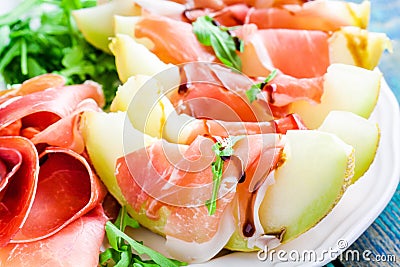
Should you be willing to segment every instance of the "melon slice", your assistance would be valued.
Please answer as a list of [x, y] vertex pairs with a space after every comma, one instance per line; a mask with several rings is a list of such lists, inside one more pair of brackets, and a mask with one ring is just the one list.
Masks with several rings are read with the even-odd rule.
[[338, 110], [349, 111], [365, 118], [368, 118], [374, 109], [378, 99], [380, 88], [382, 74], [376, 70], [373, 71], [351, 65], [339, 64], [332, 64], [325, 75], [324, 88], [324, 92], [321, 98], [321, 103], [317, 104], [312, 104], [306, 101], [299, 101], [291, 104], [291, 112], [299, 114], [302, 118], [305, 124], [311, 129], [317, 129], [331, 110]]
[[73, 16], [78, 28], [82, 33], [87, 41], [95, 47], [104, 51], [110, 53], [108, 46], [110, 37], [114, 36], [113, 21], [113, 15], [136, 16], [141, 14], [141, 8], [131, 0], [115, 0], [110, 2], [93, 7], [75, 10], [72, 13]]
[[318, 130], [335, 134], [337, 136], [350, 145], [354, 147], [355, 151], [355, 172], [351, 182], [353, 183], [358, 180], [368, 170], [374, 159], [378, 148], [380, 135], [379, 128], [377, 124], [350, 112], [340, 111], [331, 111]]
[[275, 170], [275, 183], [268, 188], [259, 211], [260, 219], [266, 234], [281, 234], [283, 243], [293, 239], [315, 225], [328, 214], [342, 196], [353, 175], [354, 169], [354, 149], [333, 134], [312, 130], [303, 131], [287, 131], [287, 143], [284, 149], [285, 162]]

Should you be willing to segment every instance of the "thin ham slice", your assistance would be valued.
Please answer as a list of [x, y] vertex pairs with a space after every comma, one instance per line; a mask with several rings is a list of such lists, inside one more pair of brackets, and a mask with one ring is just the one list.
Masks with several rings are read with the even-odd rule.
[[154, 43], [154, 47], [152, 50], [163, 62], [168, 63], [176, 64], [195, 61], [205, 61], [209, 62], [215, 60], [215, 56], [210, 48], [202, 46], [198, 41], [192, 30], [191, 24], [161, 16], [151, 15], [146, 15], [136, 24], [135, 33], [135, 37], [140, 38], [145, 37], [150, 39]]
[[84, 156], [84, 144], [79, 132], [79, 121], [80, 113], [86, 110], [99, 111], [104, 99], [100, 86], [90, 81], [82, 85], [64, 86], [65, 80], [61, 76], [48, 74], [26, 81], [19, 88], [7, 91], [0, 96], [0, 266], [96, 266], [98, 262], [98, 252], [104, 236], [104, 224], [106, 220], [100, 205], [106, 193], [105, 188], [95, 174]]
[[[357, 15], [357, 10], [352, 8], [351, 4], [344, 1], [332, 1], [321, 0], [317, 1], [312, 1], [305, 3], [302, 5], [287, 5], [276, 7], [257, 9], [251, 9], [247, 15], [247, 22], [256, 24], [261, 29], [276, 28], [297, 29], [308, 30], [335, 31], [344, 26], [357, 26], [362, 28], [366, 28], [368, 24], [368, 17], [365, 13], [365, 18], [363, 18], [359, 15]], [[366, 10], [367, 6], [364, 4], [360, 4], [357, 8]]]
[[42, 131], [34, 134], [31, 140], [34, 144], [41, 144], [43, 143], [48, 145], [53, 146], [61, 147], [70, 149], [80, 154], [84, 152], [85, 146], [83, 138], [79, 129], [80, 116], [82, 112], [87, 111], [101, 111], [101, 109], [96, 102], [92, 98], [88, 98], [79, 103], [76, 108], [74, 112], [67, 116], [52, 124]]
[[76, 220], [56, 234], [50, 237], [36, 242], [16, 244], [10, 244], [0, 249], [0, 267], [6, 267], [10, 266], [17, 267], [22, 267], [26, 266], [37, 267], [52, 267], [56, 266], [65, 267], [92, 267], [97, 266], [99, 260], [98, 256], [104, 237], [104, 226], [107, 218], [104, 214], [101, 206], [99, 205], [90, 212]]
[[22, 123], [30, 127], [35, 127], [42, 130], [59, 119], [67, 116], [73, 112], [81, 101], [88, 98], [92, 98], [97, 102], [99, 106], [103, 106], [104, 102], [103, 94], [99, 84], [92, 82], [85, 82], [84, 84], [59, 87], [55, 88], [49, 88], [45, 90], [32, 93], [22, 96], [17, 96], [9, 99], [1, 104], [0, 105], [0, 129], [1, 129], [22, 118]]
[[36, 191], [39, 172], [39, 164], [37, 152], [33, 144], [25, 138], [17, 136], [9, 137], [0, 137], [0, 156], [1, 170], [0, 177], [0, 247], [4, 246], [14, 237], [16, 233], [21, 227], [25, 221], [33, 203]]
[[191, 8], [204, 8], [221, 9], [227, 6], [241, 3], [259, 8], [263, 8], [275, 6], [280, 6], [290, 4], [303, 4], [307, 0], [244, 0], [246, 1], [240, 0], [196, 0], [192, 1], [182, 0], [174, 0], [174, 2], [184, 4]]
[[[205, 203], [211, 196], [213, 178], [212, 177], [211, 164], [215, 156], [211, 149], [213, 140], [199, 136], [190, 146], [171, 144], [164, 141], [157, 142], [146, 148], [133, 152], [117, 160], [116, 176], [123, 195], [131, 207], [137, 212], [145, 212], [146, 216], [153, 220], [166, 220], [163, 232], [167, 238], [166, 244], [171, 255], [183, 260], [194, 262], [207, 260], [219, 252], [229, 239], [234, 229], [232, 213], [232, 204], [235, 197], [236, 187], [238, 182], [245, 172], [249, 173], [248, 181], [255, 187], [263, 183], [263, 177], [255, 175], [257, 167], [262, 166], [267, 173], [272, 169], [275, 156], [281, 148], [275, 149], [280, 140], [278, 135], [272, 134], [268, 135], [254, 135], [245, 137], [234, 146], [235, 153], [225, 162], [223, 175], [215, 214], [209, 215]], [[160, 208], [168, 209], [167, 218], [160, 218]], [[257, 164], [253, 163], [259, 159], [261, 154], [269, 155]], [[179, 249], [183, 247], [189, 248], [183, 253]]]
[[350, 3], [343, 1], [333, 1], [320, 0], [316, 1], [311, 1], [300, 5], [296, 3], [258, 8], [249, 8], [249, 6], [241, 2], [231, 5], [226, 6], [221, 9], [210, 9], [206, 6], [202, 8], [187, 9], [184, 13], [184, 17], [190, 21], [194, 21], [198, 16], [207, 15], [211, 16], [222, 25], [227, 26], [233, 26], [242, 25], [248, 23], [253, 23], [257, 25], [259, 29], [268, 29], [272, 28], [279, 29], [317, 30], [327, 32], [339, 30], [342, 26], [356, 26], [365, 29], [368, 24], [369, 4], [365, 2], [361, 4]]
[[64, 77], [60, 75], [54, 74], [44, 74], [30, 79], [23, 82], [19, 87], [12, 89], [0, 91], [0, 104], [5, 101], [13, 97], [17, 96], [21, 96], [36, 92], [42, 91], [49, 88], [57, 88], [65, 85], [66, 81]]
[[[294, 101], [305, 100], [312, 103], [319, 103], [323, 92], [323, 86], [324, 76], [312, 78], [296, 78], [280, 73], [267, 85], [262, 88], [262, 92], [257, 97], [257, 101], [250, 103], [246, 95], [246, 91], [250, 89], [252, 85], [263, 82], [265, 78], [259, 79], [251, 80], [245, 76], [230, 69], [224, 66], [216, 64], [187, 64], [181, 69], [184, 73], [181, 86], [168, 94], [169, 99], [177, 111], [196, 118], [202, 118], [226, 121], [223, 123], [219, 123], [224, 129], [239, 129], [233, 125], [227, 125], [231, 122], [241, 122], [241, 126], [253, 133], [266, 133], [268, 132], [261, 130], [266, 126], [247, 123], [248, 122], [265, 122], [270, 121], [275, 117], [282, 118], [288, 115], [288, 110], [283, 108]], [[270, 122], [283, 127], [278, 127], [280, 133], [285, 133], [288, 128], [290, 120]], [[297, 125], [293, 124], [295, 130], [301, 128], [301, 124]], [[210, 122], [211, 126], [217, 122]], [[255, 132], [251, 129], [259, 129]]]
[[277, 68], [283, 73], [298, 78], [309, 78], [321, 76], [326, 73], [327, 69], [330, 64], [329, 51], [328, 34], [321, 31], [304, 30], [282, 29], [267, 29], [259, 30], [255, 24], [247, 24], [235, 33], [245, 42], [244, 50], [239, 55], [242, 60], [242, 71], [247, 75], [254, 77], [266, 77], [273, 68]]
[[73, 151], [61, 148], [49, 147], [40, 155], [40, 168], [37, 189], [32, 207], [27, 218], [20, 231], [16, 233], [11, 242], [13, 243], [30, 242], [43, 239], [56, 233], [70, 223], [88, 212], [100, 203], [105, 195], [105, 189], [100, 181], [92, 170], [86, 159]]

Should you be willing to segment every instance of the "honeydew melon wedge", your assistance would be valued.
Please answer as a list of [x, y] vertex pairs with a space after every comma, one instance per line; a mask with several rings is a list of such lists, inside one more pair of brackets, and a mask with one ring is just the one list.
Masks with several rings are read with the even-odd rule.
[[108, 46], [110, 37], [114, 36], [113, 21], [114, 14], [128, 16], [136, 16], [141, 14], [141, 8], [135, 4], [133, 0], [115, 0], [97, 6], [71, 11], [78, 28], [82, 33], [86, 40], [95, 47], [104, 51], [110, 53]]
[[[119, 188], [114, 174], [115, 170], [115, 164], [117, 159], [127, 153], [151, 144], [155, 139], [141, 133], [129, 125], [129, 120], [126, 120], [126, 112], [110, 113], [87, 111], [83, 113], [81, 121], [81, 131], [85, 141], [87, 151], [94, 167], [97, 173], [111, 194], [119, 201], [121, 205], [125, 205], [126, 201]], [[124, 144], [124, 134], [127, 139], [131, 140], [128, 144]]]
[[[136, 130], [130, 125], [125, 112], [113, 112], [109, 113], [88, 111], [83, 113], [81, 125], [81, 129], [89, 156], [96, 172], [104, 184], [107, 188], [109, 193], [114, 196], [117, 201], [122, 205], [126, 206], [130, 215], [137, 220], [144, 226], [159, 234], [163, 233], [162, 231], [167, 215], [164, 208], [160, 208], [160, 220], [155, 221], [146, 217], [146, 212], [137, 212], [129, 206], [119, 187], [115, 176], [116, 164], [116, 160], [123, 155], [149, 145], [157, 140]], [[129, 140], [129, 143], [124, 143], [124, 140]]]
[[332, 64], [325, 75], [324, 86], [324, 91], [319, 104], [312, 104], [306, 101], [299, 101], [291, 104], [290, 111], [300, 115], [308, 128], [313, 129], [318, 128], [331, 110], [338, 110], [349, 111], [367, 119], [372, 112], [377, 102], [380, 89], [382, 74], [377, 70], [373, 71], [351, 65], [339, 64]]
[[379, 128], [377, 124], [350, 112], [340, 111], [331, 111], [318, 130], [335, 134], [345, 142], [355, 148], [355, 166], [354, 175], [351, 181], [353, 183], [357, 181], [369, 168], [375, 157], [379, 143], [380, 135]]
[[170, 101], [163, 93], [163, 89], [161, 83], [157, 80], [158, 76], [152, 77], [144, 75], [136, 75], [130, 77], [127, 82], [118, 88], [116, 95], [110, 107], [110, 111], [126, 111], [133, 126], [138, 130], [150, 136], [158, 138], [163, 138], [170, 142], [174, 143], [187, 144], [192, 135], [191, 135], [193, 128], [197, 126], [190, 123], [195, 119], [185, 114], [178, 114]]
[[149, 51], [147, 47], [137, 42], [131, 37], [125, 34], [117, 34], [113, 39], [112, 37], [109, 47], [115, 57], [115, 59], [117, 70], [120, 79], [124, 84], [128, 79], [130, 77], [139, 74], [151, 76], [156, 74], [171, 67], [172, 65], [166, 64], [159, 59], [156, 55]]
[[275, 183], [268, 188], [259, 211], [260, 219], [266, 234], [282, 233], [282, 243], [291, 240], [315, 225], [328, 214], [342, 196], [352, 177], [354, 169], [354, 149], [333, 134], [314, 130], [296, 131], [287, 131], [287, 143], [284, 148], [285, 162], [275, 170]]
[[392, 51], [392, 46], [390, 40], [385, 33], [368, 32], [367, 30], [352, 26], [341, 27], [342, 29], [333, 33], [329, 40], [329, 44], [330, 60], [331, 64], [336, 63], [350, 64], [371, 70], [375, 68], [378, 64], [382, 53], [386, 50]]
[[177, 115], [172, 104], [166, 96], [162, 94], [162, 87], [160, 83], [157, 79], [148, 76], [140, 75], [130, 77], [126, 83], [120, 86], [114, 99], [111, 106], [112, 110], [117, 109], [123, 111], [127, 111], [127, 114], [131, 123], [134, 128], [150, 136], [158, 138], [163, 137], [163, 128], [170, 114], [173, 113]]

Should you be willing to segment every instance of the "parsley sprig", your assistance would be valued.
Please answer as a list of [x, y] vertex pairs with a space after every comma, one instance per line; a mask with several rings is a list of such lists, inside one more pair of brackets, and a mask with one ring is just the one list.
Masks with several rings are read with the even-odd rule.
[[[108, 240], [111, 247], [102, 252], [99, 257], [100, 266], [137, 267], [178, 267], [187, 265], [186, 263], [167, 258], [158, 252], [147, 247], [140, 242], [133, 239], [124, 233], [126, 227], [139, 228], [139, 223], [128, 215], [125, 207], [122, 207], [117, 218], [114, 223], [108, 221], [105, 227]], [[144, 260], [139, 256], [145, 254], [151, 259], [149, 260]], [[134, 254], [132, 250], [136, 251], [140, 255]]]
[[241, 61], [239, 57], [236, 53], [239, 45], [239, 50], [243, 49], [243, 44], [236, 38], [231, 35], [229, 31], [230, 29], [226, 27], [220, 26], [209, 16], [205, 15], [197, 18], [192, 24], [193, 26], [193, 31], [201, 44], [212, 47], [218, 59], [224, 64], [235, 69], [240, 70], [242, 65]]
[[274, 69], [266, 78], [263, 82], [255, 84], [254, 84], [246, 91], [246, 95], [248, 99], [250, 102], [251, 103], [257, 99], [257, 94], [259, 94], [262, 90], [262, 88], [276, 77], [277, 73], [277, 69]]
[[217, 141], [212, 147], [213, 152], [216, 154], [216, 160], [212, 164], [213, 183], [213, 187], [211, 199], [207, 200], [205, 203], [209, 213], [209, 215], [213, 215], [216, 210], [216, 204], [218, 196], [218, 192], [220, 187], [223, 172], [224, 162], [226, 158], [232, 156], [234, 152], [233, 146], [237, 143], [236, 142], [243, 138], [243, 136], [235, 136], [223, 138], [216, 136]]
[[90, 79], [102, 84], [107, 103], [110, 103], [120, 82], [118, 78], [113, 56], [95, 48], [87, 42], [77, 28], [71, 15], [72, 10], [88, 7], [95, 5], [97, 1], [91, 0], [25, 0], [15, 9], [11, 12], [0, 16], [0, 73], [3, 77], [5, 83], [9, 85], [18, 84], [30, 78], [46, 73], [54, 72], [66, 76], [68, 84], [78, 84]]

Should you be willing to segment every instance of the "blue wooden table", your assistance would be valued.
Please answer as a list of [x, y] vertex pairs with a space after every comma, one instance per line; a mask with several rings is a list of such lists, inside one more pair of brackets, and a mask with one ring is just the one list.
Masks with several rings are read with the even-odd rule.
[[[335, 260], [326, 267], [339, 266], [400, 266], [400, 212], [399, 208], [400, 202], [400, 186], [398, 186], [395, 194], [390, 202], [383, 212], [358, 240], [349, 247], [349, 250], [356, 250], [360, 252], [368, 250], [382, 258], [381, 262], [373, 261], [353, 261], [350, 259]], [[381, 0], [371, 0], [371, 4], [372, 8], [369, 29], [371, 31], [384, 32], [391, 38], [394, 50], [394, 54], [385, 53], [382, 58], [379, 66], [384, 75], [389, 86], [396, 96], [399, 103], [400, 101], [400, 0], [387, 1]]]

